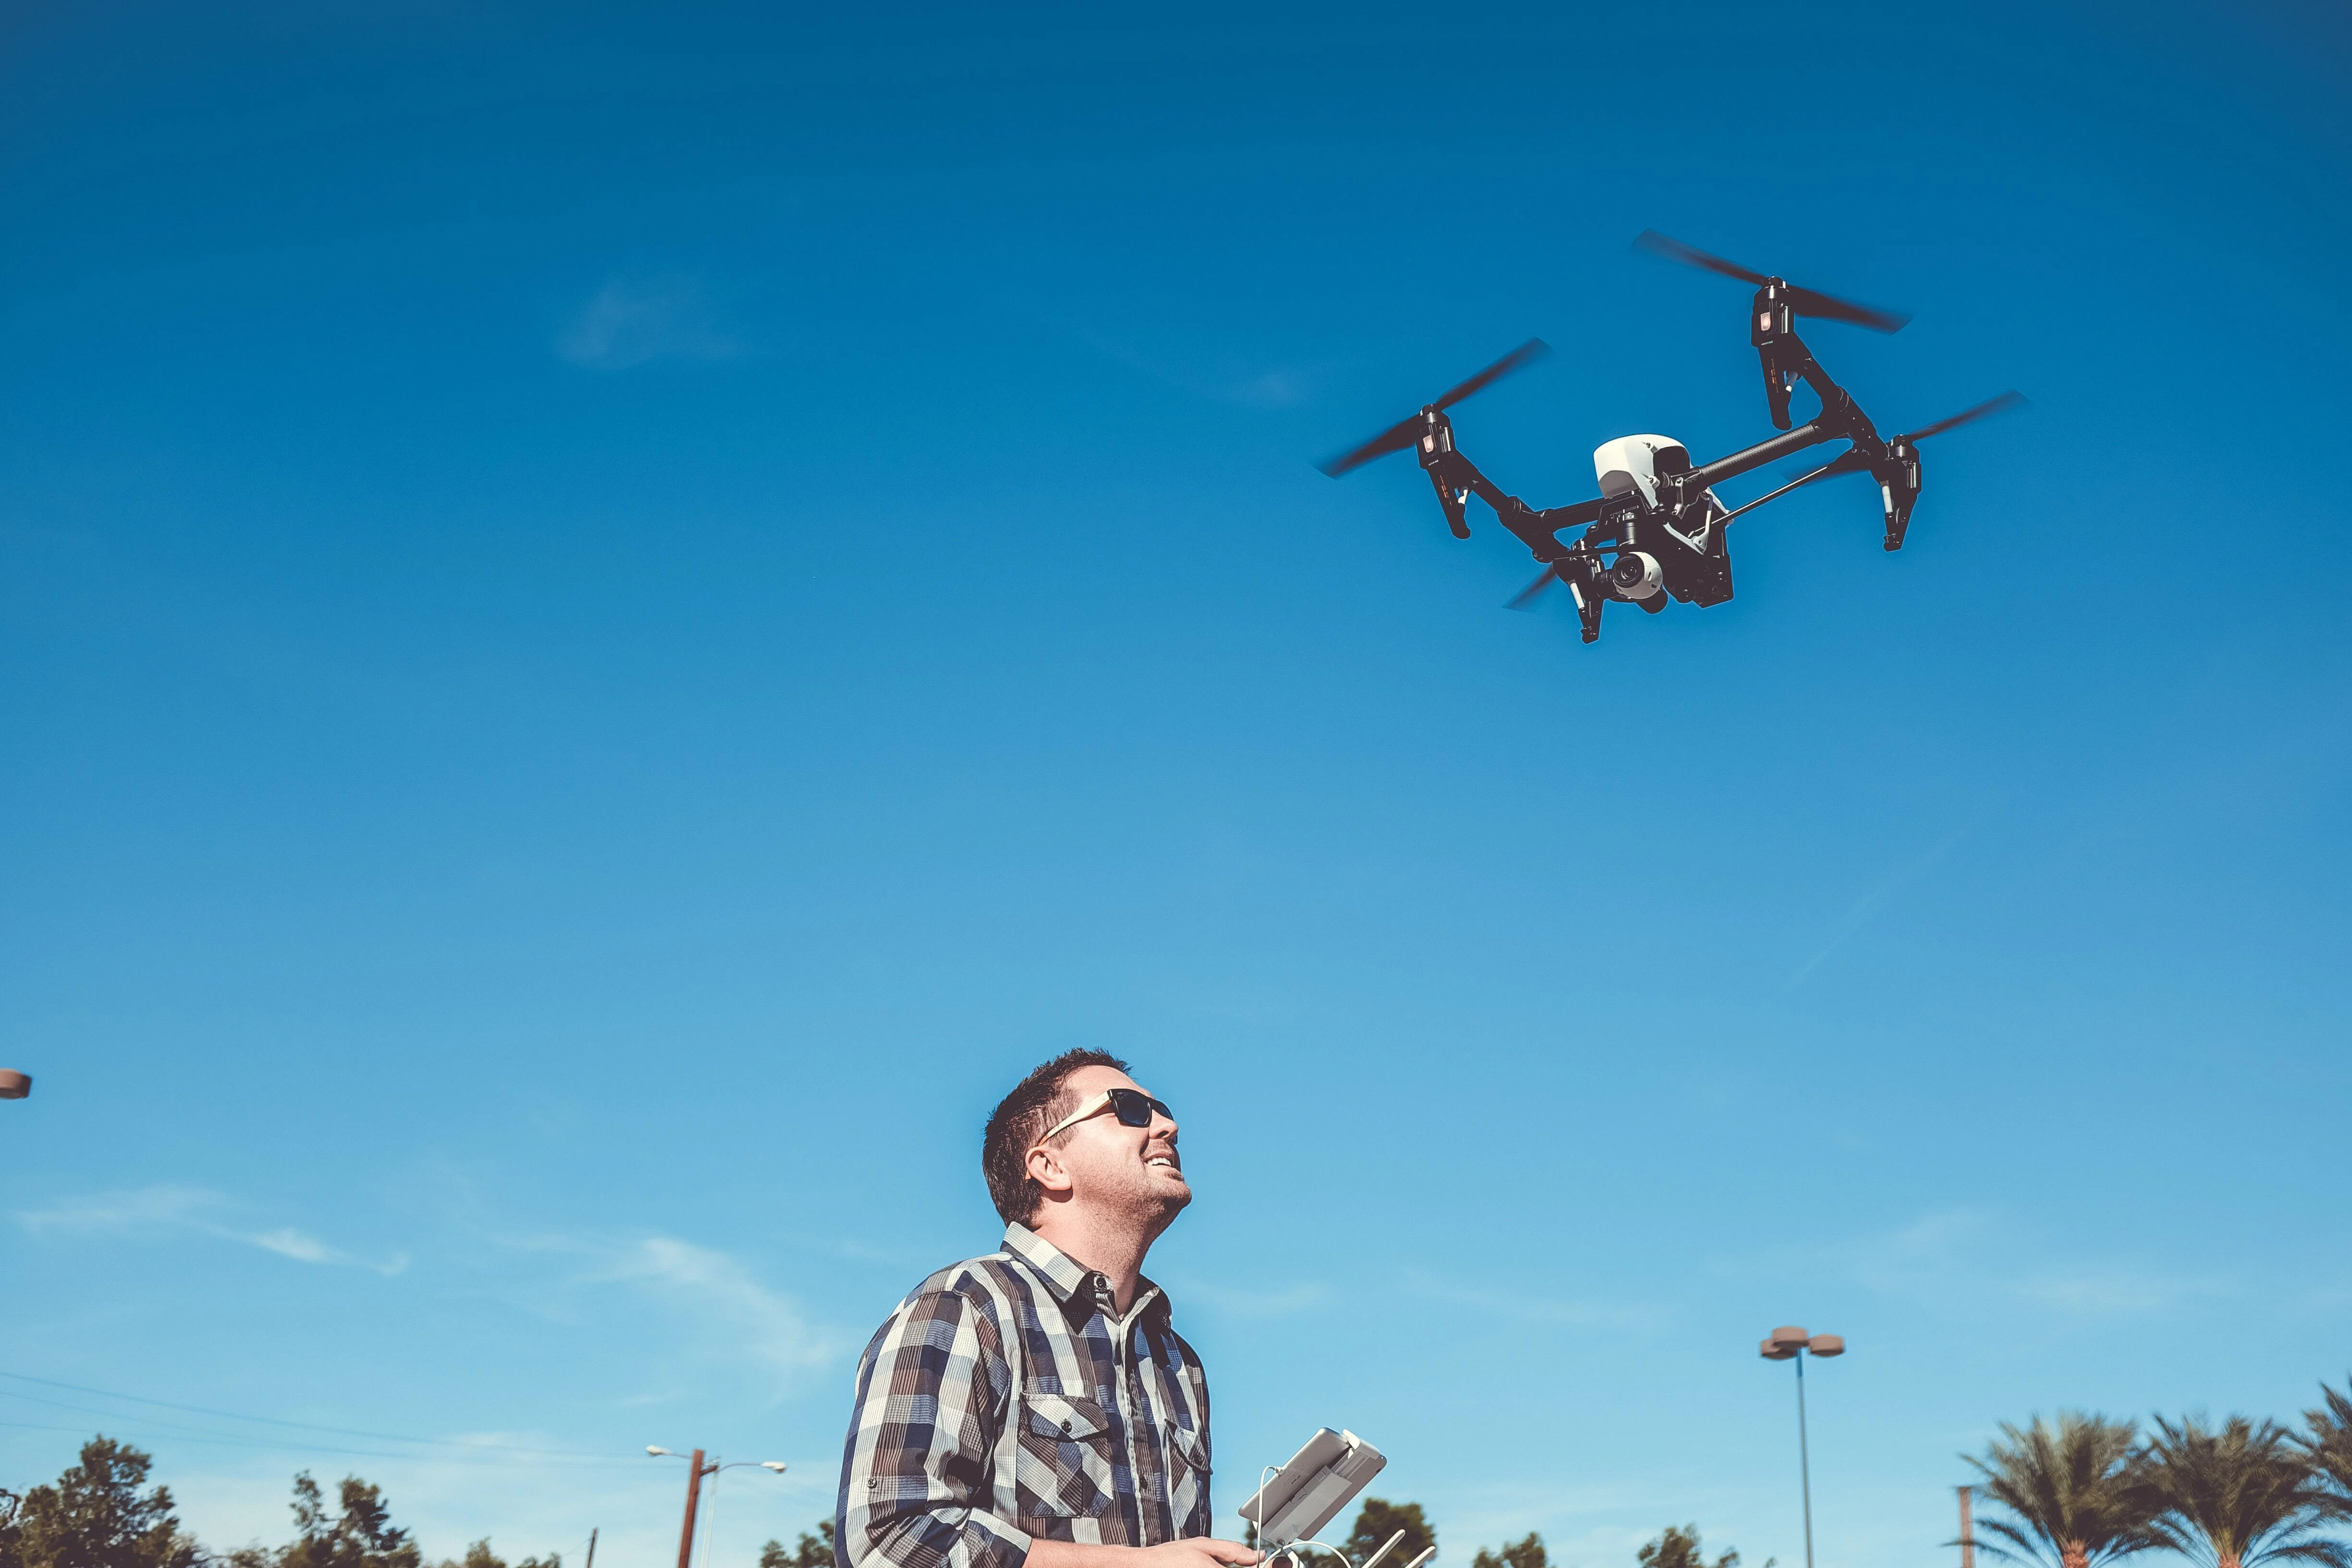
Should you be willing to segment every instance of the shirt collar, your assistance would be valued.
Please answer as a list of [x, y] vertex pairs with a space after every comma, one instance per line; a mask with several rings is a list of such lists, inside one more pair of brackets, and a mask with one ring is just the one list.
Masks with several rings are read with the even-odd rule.
[[[1009, 1223], [1003, 1244], [1006, 1252], [1026, 1263], [1039, 1275], [1066, 1312], [1082, 1319], [1098, 1311], [1107, 1319], [1117, 1321], [1114, 1294], [1107, 1276], [1098, 1271], [1089, 1270], [1019, 1222]], [[1147, 1312], [1166, 1312], [1167, 1301], [1158, 1285], [1142, 1277], [1129, 1319], [1138, 1321]]]

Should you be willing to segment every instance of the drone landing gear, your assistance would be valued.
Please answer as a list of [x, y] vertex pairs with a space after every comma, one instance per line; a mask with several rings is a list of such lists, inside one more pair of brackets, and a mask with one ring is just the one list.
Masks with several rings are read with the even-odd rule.
[[1598, 641], [1606, 595], [1602, 584], [1603, 576], [1596, 558], [1580, 555], [1555, 563], [1554, 570], [1568, 583], [1580, 619], [1580, 640], [1588, 645]]
[[1871, 470], [1881, 489], [1885, 528], [1883, 549], [1890, 553], [1902, 548], [1910, 516], [1921, 489], [1921, 468], [1916, 449], [1909, 438], [1898, 437], [1887, 444], [1885, 460], [1873, 466]]

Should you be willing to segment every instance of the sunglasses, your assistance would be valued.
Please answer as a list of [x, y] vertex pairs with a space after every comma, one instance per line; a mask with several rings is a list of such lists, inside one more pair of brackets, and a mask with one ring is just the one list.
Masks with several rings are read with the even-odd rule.
[[1165, 1103], [1138, 1089], [1118, 1088], [1103, 1090], [1082, 1104], [1079, 1109], [1043, 1134], [1036, 1142], [1041, 1144], [1079, 1122], [1110, 1109], [1121, 1125], [1137, 1129], [1150, 1126], [1155, 1115], [1174, 1121], [1173, 1113]]

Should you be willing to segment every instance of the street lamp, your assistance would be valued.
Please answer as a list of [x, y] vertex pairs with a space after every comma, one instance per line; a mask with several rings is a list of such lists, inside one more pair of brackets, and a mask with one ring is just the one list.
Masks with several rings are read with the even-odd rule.
[[[689, 1462], [689, 1474], [678, 1558], [678, 1568], [691, 1568], [690, 1557], [696, 1527], [701, 1481], [707, 1476], [714, 1476], [725, 1468], [760, 1468], [780, 1476], [785, 1472], [787, 1466], [783, 1461], [742, 1462], [722, 1465], [715, 1461], [705, 1465], [705, 1451], [698, 1447], [692, 1451]], [[649, 1457], [679, 1457], [674, 1451], [656, 1446], [648, 1445], [646, 1450]]]
[[1802, 1367], [1806, 1352], [1823, 1359], [1844, 1354], [1845, 1343], [1842, 1337], [1832, 1333], [1809, 1336], [1802, 1327], [1784, 1326], [1776, 1329], [1760, 1342], [1760, 1353], [1765, 1360], [1795, 1360], [1801, 1445], [1801, 1484], [1802, 1490], [1807, 1568], [1813, 1568], [1813, 1548], [1810, 1508], [1809, 1463]]
[[18, 1100], [28, 1097], [32, 1081], [30, 1075], [16, 1069], [0, 1069], [0, 1099]]

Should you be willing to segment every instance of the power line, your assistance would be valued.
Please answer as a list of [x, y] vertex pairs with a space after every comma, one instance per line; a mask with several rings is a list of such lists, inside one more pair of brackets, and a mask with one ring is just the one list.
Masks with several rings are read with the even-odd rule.
[[[152, 1443], [194, 1443], [213, 1446], [228, 1446], [267, 1452], [314, 1453], [400, 1460], [429, 1460], [436, 1457], [316, 1445], [302, 1445], [225, 1435], [209, 1435], [186, 1431], [167, 1431], [158, 1434], [137, 1425], [122, 1427], [110, 1419], [107, 1423], [121, 1436]], [[0, 1428], [62, 1433], [87, 1434], [90, 1429], [84, 1426], [69, 1426], [0, 1421]]]
[[[1, 1370], [0, 1378], [135, 1405], [289, 1429], [449, 1449], [478, 1456], [508, 1454], [625, 1466], [633, 1461], [599, 1452], [529, 1447], [519, 1445], [469, 1442], [461, 1439], [426, 1438], [253, 1415], [146, 1397]], [[110, 1417], [117, 1413], [72, 1405], [12, 1390], [0, 1390], [12, 1397]], [[415, 1458], [420, 1456], [320, 1447], [319, 1451], [394, 1458]], [[225, 1433], [208, 1439], [261, 1446], [257, 1437]]]

